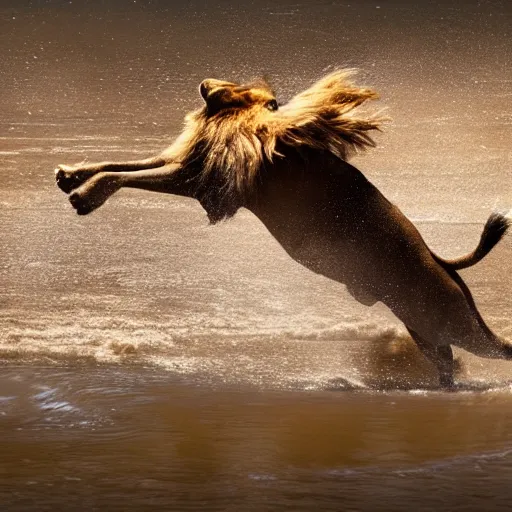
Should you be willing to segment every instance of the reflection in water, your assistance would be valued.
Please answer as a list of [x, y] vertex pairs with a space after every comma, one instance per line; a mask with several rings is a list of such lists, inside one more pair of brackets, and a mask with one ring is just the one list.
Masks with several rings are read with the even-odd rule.
[[[320, 502], [324, 510], [339, 510], [340, 500], [361, 510], [398, 510], [439, 508], [447, 511], [458, 498], [478, 509], [486, 505], [487, 495], [509, 477], [512, 452], [512, 417], [503, 411], [510, 408], [511, 395], [508, 389], [484, 392], [440, 393], [297, 392], [265, 391], [243, 388], [205, 387], [172, 379], [166, 374], [145, 371], [93, 370], [47, 370], [35, 368], [5, 370], [0, 383], [6, 394], [0, 402], [2, 438], [2, 460], [0, 498], [8, 510], [88, 510], [92, 507], [125, 510], [160, 509], [257, 510], [309, 510]], [[492, 484], [481, 478], [483, 471], [492, 476]], [[504, 498], [504, 490], [493, 499]]]

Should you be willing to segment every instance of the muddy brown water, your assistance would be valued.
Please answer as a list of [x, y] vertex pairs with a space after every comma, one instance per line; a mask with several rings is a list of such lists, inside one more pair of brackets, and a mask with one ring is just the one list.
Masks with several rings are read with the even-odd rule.
[[2, 461], [0, 495], [4, 510], [355, 510], [509, 510], [512, 451], [511, 390], [507, 389], [491, 391], [427, 392], [266, 391], [236, 387], [205, 386], [179, 381], [159, 372], [110, 369], [67, 370], [27, 368], [3, 370], [1, 384]]

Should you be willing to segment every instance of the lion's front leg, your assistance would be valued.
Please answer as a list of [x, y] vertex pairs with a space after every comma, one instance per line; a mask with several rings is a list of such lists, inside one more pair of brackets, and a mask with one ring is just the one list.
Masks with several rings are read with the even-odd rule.
[[80, 164], [72, 166], [61, 164], [55, 169], [55, 176], [57, 184], [62, 191], [69, 193], [81, 186], [90, 178], [95, 175], [102, 172], [131, 172], [144, 169], [157, 168], [165, 165], [165, 161], [160, 157], [153, 157], [151, 158], [136, 161], [116, 162], [103, 162], [87, 164]]
[[93, 176], [71, 193], [68, 199], [79, 215], [86, 215], [101, 206], [110, 196], [123, 187], [135, 188], [157, 192], [180, 195], [187, 197], [195, 197], [196, 186], [188, 173], [178, 164], [168, 164], [158, 168], [128, 172], [101, 172]]

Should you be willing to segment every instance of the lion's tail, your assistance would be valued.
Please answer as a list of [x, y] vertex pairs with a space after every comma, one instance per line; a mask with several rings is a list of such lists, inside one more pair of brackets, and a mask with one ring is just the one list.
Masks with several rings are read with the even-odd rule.
[[443, 266], [447, 266], [454, 270], [458, 270], [466, 268], [476, 264], [486, 256], [504, 236], [511, 224], [510, 212], [506, 215], [498, 213], [493, 213], [488, 219], [485, 225], [478, 245], [474, 251], [466, 255], [456, 259], [448, 260], [435, 256], [435, 257]]

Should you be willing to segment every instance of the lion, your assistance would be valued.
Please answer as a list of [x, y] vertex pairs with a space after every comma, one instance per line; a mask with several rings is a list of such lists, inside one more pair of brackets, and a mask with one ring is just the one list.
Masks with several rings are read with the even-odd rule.
[[355, 299], [368, 306], [381, 301], [401, 320], [421, 351], [437, 367], [441, 388], [454, 388], [454, 363], [452, 344], [482, 357], [512, 359], [512, 346], [498, 338], [487, 326], [479, 313], [469, 290], [457, 271], [475, 264], [488, 254], [504, 235], [510, 224], [508, 217], [497, 213], [490, 215], [475, 251], [458, 259], [446, 260], [431, 251], [414, 225], [357, 169], [347, 162], [351, 155], [376, 145], [370, 133], [380, 129], [385, 119], [378, 114], [366, 113], [362, 106], [378, 97], [373, 89], [355, 85], [350, 78], [354, 70], [337, 70], [324, 77], [283, 105], [279, 105], [270, 86], [264, 80], [244, 85], [213, 79], [204, 80], [198, 87], [205, 105], [186, 116], [184, 130], [170, 147], [157, 156], [138, 161], [97, 163], [73, 166], [59, 165], [55, 171], [58, 186], [69, 195], [69, 200], [79, 215], [90, 214], [123, 186], [190, 197], [198, 200], [212, 224], [233, 217], [242, 206], [256, 215], [291, 257], [308, 269], [345, 285]]

